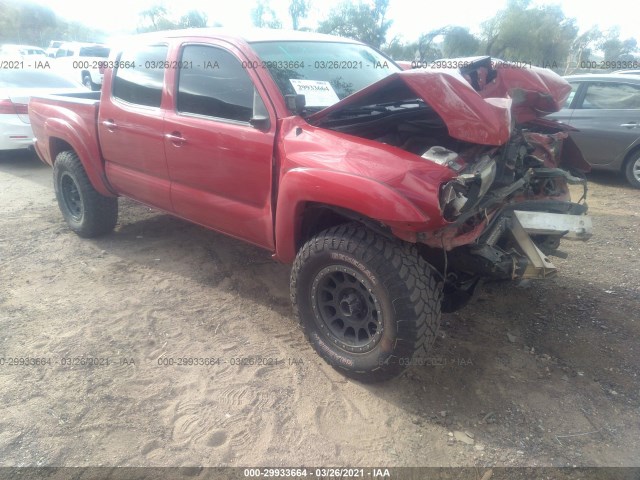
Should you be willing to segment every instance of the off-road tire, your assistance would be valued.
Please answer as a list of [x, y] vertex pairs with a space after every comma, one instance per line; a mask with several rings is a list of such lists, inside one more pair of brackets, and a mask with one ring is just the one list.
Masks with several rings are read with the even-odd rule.
[[640, 151], [636, 151], [633, 155], [625, 164], [624, 172], [628, 181], [632, 186], [636, 188], [640, 188]]
[[412, 364], [426, 364], [426, 357], [435, 340], [441, 317], [441, 285], [430, 268], [414, 247], [404, 242], [379, 235], [356, 223], [329, 228], [308, 241], [299, 251], [292, 269], [290, 288], [293, 307], [304, 333], [318, 354], [333, 367], [347, 376], [363, 382], [383, 381], [395, 377]]
[[64, 218], [71, 230], [82, 237], [89, 238], [106, 234], [112, 231], [116, 225], [118, 213], [118, 202], [117, 197], [106, 197], [97, 192], [90, 182], [82, 164], [75, 152], [71, 151], [65, 151], [58, 154], [55, 161], [53, 171], [54, 185], [57, 201]]

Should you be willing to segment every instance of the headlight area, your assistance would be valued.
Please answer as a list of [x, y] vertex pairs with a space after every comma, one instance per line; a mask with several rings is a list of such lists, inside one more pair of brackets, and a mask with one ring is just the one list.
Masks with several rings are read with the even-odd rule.
[[[561, 238], [585, 241], [592, 235], [591, 219], [585, 215], [588, 207], [582, 202], [586, 197], [586, 181], [558, 168], [536, 167], [521, 171], [520, 178], [507, 183], [496, 169], [496, 163], [486, 154], [476, 165], [472, 172], [467, 171], [441, 185], [439, 198], [443, 216], [450, 224], [434, 233], [417, 236], [422, 254], [442, 273], [449, 291], [467, 295], [480, 278], [505, 279], [528, 278], [545, 278], [555, 274], [556, 269], [548, 255], [565, 256], [557, 249]], [[584, 192], [577, 204], [560, 194], [564, 189], [549, 194], [549, 183], [582, 185]], [[441, 261], [442, 249], [446, 252]]]
[[473, 165], [473, 170], [462, 174], [441, 186], [440, 193], [440, 207], [444, 217], [447, 221], [454, 222], [460, 215], [470, 211], [479, 204], [480, 200], [484, 197], [494, 182], [496, 175], [497, 167], [496, 163], [489, 155], [485, 155], [478, 162]]

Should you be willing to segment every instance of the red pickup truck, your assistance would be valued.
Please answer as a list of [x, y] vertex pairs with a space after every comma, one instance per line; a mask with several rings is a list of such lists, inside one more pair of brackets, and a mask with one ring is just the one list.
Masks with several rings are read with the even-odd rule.
[[[292, 263], [291, 298], [302, 329], [318, 353], [333, 366], [361, 382], [392, 378], [409, 365], [423, 362], [436, 336], [441, 314], [464, 306], [483, 279], [543, 278], [556, 272], [547, 255], [556, 252], [561, 237], [588, 239], [592, 227], [586, 214], [584, 172], [590, 169], [562, 126], [541, 117], [562, 107], [571, 89], [564, 80], [549, 70], [519, 67], [485, 57], [448, 61], [448, 66], [401, 71], [393, 61], [368, 46], [347, 39], [311, 33], [257, 30], [242, 36], [218, 29], [150, 33], [112, 50], [101, 93], [33, 98], [29, 107], [39, 157], [53, 167], [55, 191], [62, 214], [71, 229], [84, 238], [110, 233], [116, 225], [120, 195], [270, 250], [277, 261]], [[567, 184], [583, 185], [585, 194], [577, 203], [571, 202]]]

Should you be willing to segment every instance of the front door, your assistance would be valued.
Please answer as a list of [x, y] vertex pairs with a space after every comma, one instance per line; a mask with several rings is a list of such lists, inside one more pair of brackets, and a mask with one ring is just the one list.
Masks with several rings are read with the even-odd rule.
[[630, 146], [640, 138], [640, 86], [628, 83], [607, 81], [603, 82], [584, 82], [583, 89], [568, 123], [580, 131], [571, 134], [576, 143], [584, 154], [586, 160], [591, 164], [604, 166], [613, 163], [627, 152]]
[[255, 74], [242, 66], [238, 52], [218, 45], [186, 43], [180, 47], [178, 67], [174, 74], [173, 108], [166, 108], [164, 127], [164, 143], [170, 178], [173, 209], [179, 215], [190, 220], [269, 249], [274, 247], [271, 201], [275, 128], [275, 115], [263, 100], [264, 93], [257, 88]]

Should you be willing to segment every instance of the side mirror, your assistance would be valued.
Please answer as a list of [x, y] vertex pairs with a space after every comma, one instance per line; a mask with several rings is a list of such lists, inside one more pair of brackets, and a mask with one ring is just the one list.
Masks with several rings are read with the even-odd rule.
[[269, 130], [270, 126], [270, 120], [268, 116], [258, 115], [254, 115], [249, 121], [250, 125], [260, 130]]
[[285, 96], [285, 101], [288, 109], [292, 112], [296, 114], [300, 114], [305, 111], [306, 104], [306, 100], [305, 95], [301, 94], [290, 94]]

